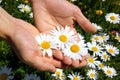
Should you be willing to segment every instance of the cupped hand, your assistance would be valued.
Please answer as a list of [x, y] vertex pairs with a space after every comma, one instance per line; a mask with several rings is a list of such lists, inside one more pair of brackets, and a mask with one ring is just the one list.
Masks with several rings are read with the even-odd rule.
[[35, 27], [28, 23], [22, 20], [18, 19], [15, 18], [11, 16], [5, 11], [0, 7], [0, 25], [1, 23], [0, 28], [0, 37], [7, 41], [11, 46], [14, 50], [18, 57], [25, 63], [31, 66], [36, 68], [41, 71], [49, 71], [53, 72], [57, 69], [55, 68], [61, 67], [63, 66], [61, 62], [61, 61], [58, 60], [51, 57], [52, 58], [45, 57], [41, 55], [42, 53], [40, 49], [36, 40], [35, 41], [35, 36], [39, 34], [39, 32]]
[[[35, 24], [39, 31], [44, 33], [48, 32], [52, 29], [56, 28], [58, 26], [64, 26], [68, 25], [73, 27], [72, 28], [70, 29], [74, 29], [76, 31], [74, 28], [73, 28], [74, 21], [76, 21], [81, 27], [83, 29], [86, 31], [91, 32], [96, 32], [96, 29], [91, 23], [82, 13], [78, 7], [65, 0], [30, 0], [31, 4], [32, 4], [33, 12], [34, 16]], [[75, 61], [70, 59], [71, 58], [65, 57], [63, 58], [63, 62], [68, 65], [73, 65], [71, 66], [77, 67], [86, 65], [86, 60], [89, 56], [89, 54], [85, 56], [84, 56], [82, 61], [77, 61], [79, 60]], [[58, 56], [57, 56], [57, 52], [56, 50], [56, 54], [53, 55], [57, 57], [58, 58], [60, 57]]]

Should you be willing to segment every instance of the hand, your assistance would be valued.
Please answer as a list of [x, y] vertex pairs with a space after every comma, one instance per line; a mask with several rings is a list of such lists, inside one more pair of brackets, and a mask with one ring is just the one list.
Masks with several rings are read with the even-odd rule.
[[[96, 32], [96, 28], [94, 27], [93, 26], [88, 19], [86, 19], [84, 15], [83, 15], [78, 7], [70, 3], [65, 0], [30, 0], [33, 8], [34, 17], [35, 21], [35, 24], [40, 32], [47, 33], [52, 29], [57, 28], [55, 27], [60, 25], [64, 26], [69, 25], [71, 26], [71, 25], [73, 26], [74, 22], [74, 21], [78, 22], [79, 25], [86, 31], [92, 32]], [[85, 58], [86, 60], [89, 56], [89, 54], [85, 56], [84, 56], [82, 61], [80, 62], [81, 61], [76, 61], [72, 60], [67, 57], [64, 57], [63, 60], [64, 63], [69, 65], [73, 64], [71, 65], [75, 67], [83, 66], [87, 64]], [[58, 55], [58, 57], [56, 56], [58, 59], [59, 57]], [[71, 29], [74, 29], [76, 31], [74, 28]]]
[[57, 59], [45, 57], [41, 56], [41, 50], [39, 48], [38, 44], [35, 39], [35, 36], [39, 34], [39, 32], [35, 27], [28, 23], [19, 19], [17, 19], [11, 16], [0, 7], [0, 25], [1, 23], [0, 28], [0, 37], [1, 37], [7, 41], [11, 46], [14, 50], [19, 58], [25, 63], [42, 71], [49, 71], [54, 72], [56, 68], [57, 67], [61, 67], [62, 65], [61, 61], [57, 60]]

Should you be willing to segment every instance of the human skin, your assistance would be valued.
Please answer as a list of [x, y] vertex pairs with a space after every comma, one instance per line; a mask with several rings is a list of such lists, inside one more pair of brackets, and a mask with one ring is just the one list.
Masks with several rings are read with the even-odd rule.
[[[39, 31], [43, 33], [49, 33], [50, 30], [54, 29], [58, 26], [63, 26], [63, 27], [67, 25], [71, 27], [71, 29], [75, 31], [77, 35], [77, 33], [76, 28], [75, 30], [73, 23], [74, 25], [74, 21], [75, 21], [80, 25], [82, 29], [88, 32], [93, 32], [93, 33], [97, 31], [96, 29], [91, 23], [82, 13], [78, 7], [65, 0], [30, 0], [31, 4], [32, 4], [33, 12], [34, 16], [35, 24]], [[64, 63], [68, 65], [70, 65], [74, 67], [81, 67], [86, 65], [87, 64], [86, 60], [89, 56], [89, 55], [88, 53], [85, 57], [84, 55], [83, 58], [81, 61], [77, 60], [73, 60], [68, 57], [61, 57], [63, 56], [61, 52], [59, 52], [59, 57], [56, 50], [56, 54], [54, 54], [55, 57], [61, 60], [63, 60]]]

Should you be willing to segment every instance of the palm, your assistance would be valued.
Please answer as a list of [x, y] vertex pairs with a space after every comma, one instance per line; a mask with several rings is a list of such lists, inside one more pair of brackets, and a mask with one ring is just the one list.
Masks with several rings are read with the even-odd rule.
[[70, 3], [65, 0], [36, 0], [36, 3], [33, 3], [33, 7], [35, 19], [36, 26], [37, 26], [39, 30], [43, 32], [48, 31], [56, 27], [57, 26], [61, 25], [63, 26], [68, 25], [72, 25], [74, 21], [77, 21], [82, 28], [87, 31], [93, 32], [97, 31], [96, 30], [91, 24], [83, 15], [79, 9], [79, 8], [74, 5]]

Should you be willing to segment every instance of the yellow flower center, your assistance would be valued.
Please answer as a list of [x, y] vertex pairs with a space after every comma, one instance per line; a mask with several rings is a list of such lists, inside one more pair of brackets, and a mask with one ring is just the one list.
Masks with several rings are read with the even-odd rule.
[[72, 52], [76, 53], [80, 51], [80, 47], [76, 44], [75, 44], [71, 46], [70, 49]]
[[94, 78], [96, 76], [94, 75], [96, 74], [92, 73], [91, 72], [90, 77]]
[[44, 49], [49, 49], [50, 47], [50, 42], [46, 41], [44, 41], [41, 43], [41, 47]]
[[92, 58], [88, 58], [88, 60], [89, 62], [94, 63], [94, 59]]
[[79, 80], [79, 78], [78, 77], [74, 77], [73, 80]]
[[101, 10], [96, 10], [96, 14], [98, 15], [102, 15], [103, 13], [103, 11]]
[[66, 42], [68, 39], [66, 35], [60, 35], [59, 39], [61, 40], [59, 41]]
[[92, 47], [92, 50], [95, 52], [99, 51], [97, 50], [99, 49], [95, 46], [96, 47]]
[[105, 54], [102, 56], [106, 59], [109, 57], [107, 56], [109, 55]]
[[107, 70], [107, 74], [111, 74], [113, 72], [111, 70]]
[[24, 11], [26, 11], [26, 8], [24, 7], [21, 9]]
[[99, 37], [97, 35], [94, 39], [97, 41], [98, 39], [99, 41]]
[[112, 20], [116, 20], [116, 17], [114, 16], [110, 16], [111, 21]]
[[4, 73], [0, 75], [0, 80], [7, 80], [8, 75], [5, 73]]
[[99, 63], [99, 67], [102, 68], [105, 66], [101, 63], [100, 65]]
[[114, 50], [110, 48], [108, 51], [108, 52], [112, 54], [113, 52], [114, 54]]
[[101, 36], [101, 37], [104, 41], [105, 37], [105, 36]]
[[56, 71], [55, 74], [58, 76], [60, 76], [60, 71]]

